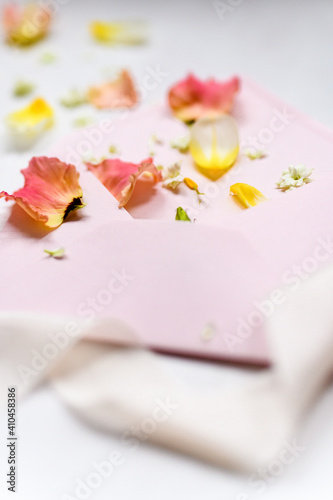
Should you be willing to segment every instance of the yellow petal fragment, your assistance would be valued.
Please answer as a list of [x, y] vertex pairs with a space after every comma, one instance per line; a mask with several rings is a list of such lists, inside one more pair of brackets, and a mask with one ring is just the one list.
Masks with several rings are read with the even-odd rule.
[[113, 44], [128, 44], [132, 45], [146, 43], [146, 32], [145, 25], [140, 22], [107, 22], [95, 21], [90, 24], [90, 33], [98, 42]]
[[191, 128], [191, 136], [189, 148], [192, 156], [196, 164], [203, 169], [223, 173], [229, 169], [234, 163], [237, 157], [239, 150], [239, 146], [238, 129], [235, 120], [230, 116], [226, 114], [216, 117], [205, 117], [198, 119]]
[[267, 199], [259, 190], [252, 186], [245, 183], [234, 183], [230, 188], [230, 194], [235, 195], [240, 203], [246, 208], [253, 207], [267, 200]]

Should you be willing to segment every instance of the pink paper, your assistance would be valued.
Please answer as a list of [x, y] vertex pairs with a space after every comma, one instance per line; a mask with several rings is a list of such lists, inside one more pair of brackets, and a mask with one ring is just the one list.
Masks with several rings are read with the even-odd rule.
[[[57, 145], [51, 153], [65, 160], [75, 162], [81, 172], [81, 182], [87, 207], [73, 215], [56, 231], [45, 231], [16, 206], [0, 237], [1, 275], [5, 286], [1, 295], [1, 310], [18, 310], [68, 314], [87, 320], [100, 316], [115, 316], [132, 326], [142, 343], [157, 350], [219, 359], [267, 364], [270, 358], [265, 336], [264, 321], [283, 300], [283, 285], [296, 287], [320, 266], [325, 265], [331, 258], [330, 240], [333, 236], [333, 209], [332, 134], [265, 93], [249, 82], [245, 82], [234, 111], [243, 141], [252, 136], [262, 145], [264, 138], [268, 156], [264, 159], [253, 161], [242, 155], [233, 169], [216, 183], [209, 181], [197, 171], [190, 157], [170, 148], [169, 141], [186, 133], [186, 127], [174, 119], [164, 106], [132, 113], [125, 119], [116, 120], [113, 132], [99, 135], [94, 128], [74, 134]], [[93, 150], [95, 158], [106, 154], [111, 143], [120, 148], [122, 160], [137, 162], [147, 157], [149, 136], [154, 133], [165, 141], [163, 145], [156, 145], [155, 163], [167, 166], [181, 159], [183, 173], [197, 182], [201, 191], [206, 192], [206, 201], [199, 205], [194, 192], [182, 185], [177, 193], [141, 182], [126, 209], [118, 210], [116, 200], [78, 160], [77, 151], [94, 138]], [[283, 193], [274, 187], [283, 169], [292, 163], [303, 163], [315, 169], [313, 176], [314, 182], [293, 192]], [[242, 210], [228, 193], [230, 185], [236, 182], [245, 182], [253, 185], [271, 199], [254, 209]], [[174, 221], [176, 206], [182, 206], [197, 221], [193, 224]], [[60, 261], [49, 258], [43, 253], [44, 248], [52, 249], [65, 246], [67, 256]]]

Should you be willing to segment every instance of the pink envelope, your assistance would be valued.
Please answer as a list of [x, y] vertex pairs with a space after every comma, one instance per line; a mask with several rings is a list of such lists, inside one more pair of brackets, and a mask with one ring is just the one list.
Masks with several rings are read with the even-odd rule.
[[[81, 173], [81, 182], [87, 207], [72, 215], [70, 219], [55, 231], [48, 231], [38, 225], [17, 206], [0, 234], [1, 273], [4, 285], [1, 297], [1, 309], [11, 311], [18, 310], [70, 315], [88, 321], [101, 316], [116, 317], [130, 325], [142, 344], [160, 351], [224, 360], [265, 364], [271, 361], [265, 335], [265, 321], [285, 299], [284, 286], [295, 289], [318, 268], [330, 260], [333, 252], [332, 198], [333, 170], [331, 166], [333, 134], [264, 92], [249, 81], [245, 81], [234, 110], [243, 144], [265, 147], [268, 157], [253, 162], [241, 154], [234, 168], [218, 181], [212, 182], [197, 171], [190, 157], [170, 148], [169, 141], [185, 133], [186, 127], [174, 119], [165, 106], [132, 112], [111, 122], [79, 132], [64, 140], [53, 149], [52, 155], [76, 164]], [[106, 154], [111, 143], [120, 148], [122, 160], [139, 161], [148, 156], [148, 142], [152, 133], [163, 139], [164, 145], [156, 145], [155, 163], [166, 166], [182, 159], [182, 171], [198, 183], [200, 190], [206, 193], [205, 201], [199, 205], [194, 192], [182, 185], [177, 193], [142, 181], [125, 209], [118, 209], [116, 200], [82, 164], [79, 157], [90, 147], [96, 157]], [[292, 192], [284, 193], [274, 188], [282, 170], [299, 162], [315, 169], [312, 183]], [[244, 182], [256, 186], [270, 200], [250, 210], [243, 210], [228, 193], [230, 184]], [[43, 249], [66, 247], [66, 257], [60, 261], [46, 257]], [[185, 208], [195, 223], [174, 222], [175, 211], [178, 206]]]

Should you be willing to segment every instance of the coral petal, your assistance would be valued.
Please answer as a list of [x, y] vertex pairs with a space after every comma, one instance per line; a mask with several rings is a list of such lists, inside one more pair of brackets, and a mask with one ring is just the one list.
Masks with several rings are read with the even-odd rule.
[[151, 157], [138, 164], [124, 162], [119, 159], [107, 159], [98, 164], [86, 163], [89, 170], [94, 174], [119, 202], [119, 207], [123, 207], [129, 200], [132, 194], [138, 179], [142, 174], [149, 173], [155, 182], [158, 182], [162, 180], [162, 173], [157, 170]]
[[115, 81], [110, 82], [97, 86], [91, 87], [88, 92], [88, 96], [89, 102], [97, 108], [130, 108], [136, 105], [138, 101], [138, 98], [132, 78], [128, 71], [123, 70]]
[[51, 228], [59, 226], [63, 222], [70, 212], [83, 207], [82, 198], [83, 194], [79, 182], [79, 174], [74, 165], [64, 163], [56, 158], [40, 157], [33, 157], [30, 161], [28, 168], [22, 170], [25, 180], [25, 186], [11, 195], [3, 191], [0, 194], [0, 198], [5, 197], [6, 201], [13, 200], [33, 218]]
[[51, 14], [47, 6], [42, 6], [32, 3], [23, 7], [16, 4], [9, 4], [5, 6], [3, 10], [2, 21], [8, 43], [15, 44], [19, 46], [23, 46], [33, 44], [45, 36], [48, 32], [51, 21]]
[[240, 85], [239, 77], [234, 77], [225, 82], [218, 82], [213, 79], [204, 82], [199, 80], [193, 75], [189, 75], [187, 78], [177, 83], [170, 89], [168, 97], [170, 107], [176, 117], [186, 122], [190, 122], [196, 120], [201, 117], [206, 115], [213, 116], [230, 111], [233, 104], [235, 94], [238, 92]]

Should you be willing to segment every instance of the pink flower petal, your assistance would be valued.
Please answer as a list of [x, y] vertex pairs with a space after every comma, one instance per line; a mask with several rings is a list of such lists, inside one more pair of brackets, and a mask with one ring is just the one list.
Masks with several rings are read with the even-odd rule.
[[97, 86], [91, 87], [88, 92], [88, 96], [89, 102], [98, 108], [130, 108], [137, 105], [138, 99], [133, 80], [128, 71], [123, 70], [116, 80]]
[[229, 112], [232, 106], [235, 94], [239, 90], [240, 84], [239, 78], [235, 77], [225, 82], [218, 82], [213, 79], [208, 80], [205, 82], [198, 80], [194, 75], [189, 75], [187, 78], [177, 83], [170, 89], [168, 97], [170, 107], [176, 117], [186, 122], [196, 120], [205, 115], [214, 116], [222, 113]]
[[64, 163], [56, 158], [40, 157], [34, 157], [30, 160], [28, 168], [21, 171], [25, 179], [24, 187], [10, 195], [4, 191], [0, 192], [0, 198], [5, 197], [6, 201], [13, 200], [33, 218], [51, 228], [59, 226], [66, 218], [71, 211], [84, 207], [81, 199], [83, 195], [82, 190], [79, 184], [79, 174], [74, 165]]
[[124, 162], [119, 159], [107, 159], [98, 164], [85, 163], [88, 168], [102, 183], [117, 200], [119, 203], [119, 207], [123, 207], [129, 200], [132, 195], [134, 188], [139, 177], [143, 174], [148, 174], [156, 182], [162, 181], [162, 176], [161, 171], [157, 170], [151, 157], [138, 164]]

